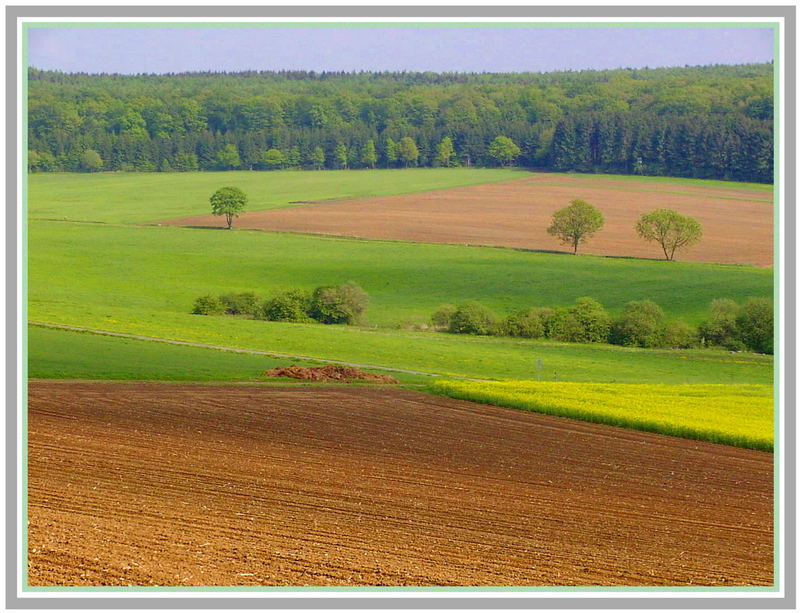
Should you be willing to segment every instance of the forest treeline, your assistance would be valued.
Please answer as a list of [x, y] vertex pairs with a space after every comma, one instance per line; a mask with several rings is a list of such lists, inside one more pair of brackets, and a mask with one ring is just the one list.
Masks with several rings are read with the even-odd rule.
[[297, 71], [148, 75], [68, 74], [31, 68], [28, 73], [28, 134], [29, 168], [34, 171], [86, 171], [109, 170], [164, 171], [301, 168], [320, 169], [420, 166], [493, 166], [513, 164], [564, 171], [627, 173], [772, 182], [773, 167], [773, 64], [547, 73], [475, 74], [457, 73], [320, 73]]

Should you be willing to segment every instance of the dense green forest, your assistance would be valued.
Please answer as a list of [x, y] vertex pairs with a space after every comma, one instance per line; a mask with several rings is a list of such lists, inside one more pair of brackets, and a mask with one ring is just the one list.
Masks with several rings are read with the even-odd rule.
[[565, 171], [626, 173], [771, 182], [773, 173], [773, 64], [543, 73], [338, 73], [290, 72], [190, 73], [159, 75], [73, 74], [29, 69], [28, 130], [29, 167], [33, 171], [87, 171], [110, 170], [163, 171], [300, 168], [315, 169], [464, 165], [487, 166], [516, 165]]

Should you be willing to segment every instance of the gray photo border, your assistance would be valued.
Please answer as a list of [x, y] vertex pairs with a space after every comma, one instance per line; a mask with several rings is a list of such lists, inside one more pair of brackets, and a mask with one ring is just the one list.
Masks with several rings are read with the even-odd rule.
[[[6, 609], [310, 609], [528, 609], [795, 609], [796, 600], [796, 415], [796, 345], [796, 175], [796, 7], [792, 5], [775, 6], [357, 6], [6, 6], [6, 127], [6, 267], [6, 475], [6, 582]], [[534, 18], [538, 17], [703, 18], [783, 18], [785, 46], [784, 121], [782, 126], [785, 154], [780, 163], [784, 173], [785, 198], [784, 237], [784, 292], [786, 313], [783, 330], [785, 364], [784, 481], [785, 520], [782, 527], [785, 581], [783, 598], [734, 595], [723, 597], [666, 597], [656, 594], [650, 597], [554, 597], [542, 596], [499, 597], [469, 595], [431, 598], [414, 594], [394, 594], [390, 597], [266, 597], [218, 598], [209, 593], [199, 597], [55, 597], [48, 595], [17, 597], [19, 574], [17, 523], [20, 511], [16, 506], [18, 481], [17, 408], [19, 397], [17, 344], [21, 333], [18, 327], [17, 265], [18, 189], [17, 170], [21, 161], [17, 155], [18, 70], [17, 25], [20, 17], [199, 18], [346, 17], [406, 18], [467, 17]]]

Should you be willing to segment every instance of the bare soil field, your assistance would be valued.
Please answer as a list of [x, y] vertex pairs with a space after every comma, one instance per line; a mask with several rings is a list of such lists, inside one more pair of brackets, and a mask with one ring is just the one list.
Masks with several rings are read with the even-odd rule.
[[[546, 232], [554, 212], [575, 199], [583, 199], [597, 206], [605, 216], [605, 226], [578, 250], [582, 253], [662, 259], [664, 255], [657, 244], [643, 242], [633, 229], [640, 215], [657, 208], [668, 208], [696, 218], [705, 230], [700, 244], [676, 254], [679, 260], [755, 265], [769, 268], [773, 263], [773, 213], [771, 193], [745, 189], [700, 187], [691, 185], [639, 182], [587, 177], [567, 177], [538, 174], [526, 179], [407, 195], [326, 202], [308, 206], [244, 213], [235, 223], [235, 227], [410, 241], [501, 246], [540, 250], [570, 250]], [[222, 227], [225, 219], [208, 215], [167, 221], [166, 224]]]
[[380, 387], [134, 384], [31, 381], [29, 388], [29, 585], [342, 586], [771, 585], [773, 580], [772, 454], [434, 397], [407, 390]]

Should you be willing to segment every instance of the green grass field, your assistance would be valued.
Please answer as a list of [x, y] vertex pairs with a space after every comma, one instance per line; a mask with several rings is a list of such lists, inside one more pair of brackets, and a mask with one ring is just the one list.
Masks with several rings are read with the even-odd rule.
[[328, 359], [438, 374], [488, 379], [531, 378], [537, 375], [537, 360], [542, 360], [541, 378], [545, 380], [573, 381], [671, 383], [772, 383], [772, 356], [704, 350], [660, 350], [632, 349], [606, 345], [585, 345], [493, 337], [475, 337], [440, 333], [311, 324], [291, 324], [183, 314], [138, 315], [134, 310], [119, 310], [115, 317], [89, 313], [80, 323], [68, 318], [53, 318], [52, 323], [79, 325], [95, 329], [264, 351], [270, 351], [322, 360]]
[[[284, 206], [287, 201], [406, 192], [521, 177], [523, 171], [446, 170], [247, 173], [32, 175], [28, 248], [29, 320], [336, 360], [479, 378], [532, 378], [537, 360], [543, 360], [543, 380], [669, 383], [772, 383], [772, 357], [711, 351], [660, 351], [528, 341], [521, 339], [469, 337], [396, 329], [426, 322], [439, 305], [479, 299], [501, 315], [534, 305], [567, 305], [582, 295], [599, 299], [614, 315], [627, 301], [649, 298], [660, 304], [670, 316], [695, 324], [704, 318], [711, 299], [772, 296], [772, 271], [750, 267], [524, 252], [511, 249], [315, 237], [297, 234], [128, 225], [120, 224], [206, 211], [208, 192], [222, 183], [262, 182], [261, 206]], [[267, 297], [276, 290], [357, 281], [370, 295], [369, 323], [376, 328], [283, 324], [189, 314], [196, 296], [250, 290]], [[99, 372], [65, 350], [71, 336], [62, 336], [63, 341], [31, 357], [37, 372]], [[104, 339], [109, 352], [131, 353], [130, 347]], [[49, 216], [115, 223], [81, 223], [41, 220]], [[181, 376], [165, 366], [153, 369], [157, 378]], [[223, 378], [238, 371], [236, 364], [223, 367]], [[191, 359], [200, 372], [207, 372], [202, 360]]]
[[174, 173], [35, 173], [28, 175], [28, 214], [30, 219], [64, 219], [113, 223], [134, 223], [153, 222], [210, 213], [209, 197], [219, 188], [230, 185], [240, 187], [249, 197], [248, 210], [253, 211], [292, 206], [291, 201], [309, 201], [329, 199], [382, 196], [411, 193], [501, 181], [530, 176], [527, 171], [515, 168], [497, 169], [474, 169], [470, 168], [440, 169], [422, 169], [251, 172], [247, 171]]
[[124, 317], [147, 318], [163, 313], [186, 314], [200, 295], [250, 290], [267, 297], [274, 291], [298, 287], [307, 289], [354, 280], [372, 297], [368, 315], [369, 324], [389, 327], [404, 323], [425, 323], [440, 304], [478, 299], [501, 314], [533, 306], [570, 305], [577, 297], [590, 296], [600, 301], [613, 313], [618, 313], [627, 301], [649, 298], [660, 304], [668, 315], [694, 324], [705, 318], [710, 300], [725, 297], [740, 301], [752, 296], [772, 295], [772, 271], [751, 267], [524, 252], [510, 249], [328, 238], [255, 231], [229, 231], [166, 227], [118, 226], [56, 222], [31, 222], [29, 230], [29, 282], [31, 318], [52, 321], [52, 316], [65, 316], [78, 325], [86, 313], [112, 314], [117, 307], [135, 310]]
[[[284, 378], [263, 377], [262, 373], [275, 367], [296, 364], [302, 366], [319, 366], [321, 362], [290, 359], [230, 352], [213, 349], [176, 345], [159, 342], [105, 336], [96, 334], [28, 326], [28, 341], [29, 376], [33, 378], [117, 380], [210, 381], [288, 381]], [[419, 384], [429, 381], [429, 377], [400, 373], [389, 373], [405, 384]]]
[[609, 385], [574, 383], [543, 383], [531, 381], [475, 382], [460, 381], [435, 381], [429, 386], [433, 392], [451, 397], [636, 429], [769, 451], [773, 449], [773, 391], [770, 385]]

